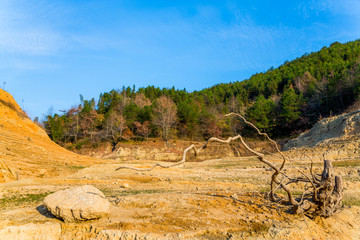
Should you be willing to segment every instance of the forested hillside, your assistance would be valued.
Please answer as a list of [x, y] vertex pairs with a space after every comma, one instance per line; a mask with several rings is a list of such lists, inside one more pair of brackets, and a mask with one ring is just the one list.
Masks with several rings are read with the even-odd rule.
[[205, 139], [211, 136], [224, 136], [233, 135], [243, 127], [238, 123], [227, 120], [222, 120], [221, 115], [230, 112], [238, 112], [245, 115], [248, 119], [261, 129], [279, 137], [297, 133], [312, 126], [319, 118], [340, 113], [356, 101], [360, 91], [360, 39], [343, 44], [336, 42], [329, 47], [324, 47], [318, 52], [307, 54], [290, 62], [288, 61], [276, 69], [272, 68], [265, 72], [255, 74], [249, 79], [243, 81], [226, 84], [220, 84], [207, 89], [190, 93], [185, 90], [165, 89], [150, 86], [136, 90], [134, 86], [108, 92], [101, 93], [98, 99], [85, 100], [80, 96], [81, 104], [65, 111], [61, 114], [48, 115], [43, 123], [46, 130], [52, 139], [58, 143], [79, 147], [85, 142], [96, 143], [103, 141], [110, 141], [114, 143], [126, 139], [145, 139], [149, 137], [160, 137], [166, 140], [170, 138], [195, 139]]

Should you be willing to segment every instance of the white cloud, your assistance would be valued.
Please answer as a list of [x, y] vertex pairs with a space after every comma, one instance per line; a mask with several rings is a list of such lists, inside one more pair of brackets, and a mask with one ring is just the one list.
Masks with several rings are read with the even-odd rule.
[[9, 59], [6, 63], [2, 63], [0, 68], [7, 68], [20, 70], [24, 71], [35, 70], [43, 69], [50, 70], [59, 69], [62, 67], [61, 66], [54, 63], [44, 61], [36, 59], [37, 60], [32, 59], [12, 58], [14, 59]]
[[55, 34], [41, 30], [37, 29], [23, 29], [3, 31], [3, 29], [0, 29], [0, 49], [3, 53], [14, 54], [22, 54], [36, 56], [49, 55], [54, 53], [59, 50], [60, 46], [60, 38]]
[[323, 24], [325, 29], [326, 28], [333, 33], [327, 38], [332, 39], [334, 41], [347, 41], [357, 39], [360, 37], [360, 24], [359, 26], [360, 18], [360, 1], [356, 0], [341, 0], [343, 1], [333, 0], [318, 1], [312, 0], [308, 5], [309, 9], [313, 10], [319, 14], [323, 14], [325, 13], [330, 14], [328, 23]]
[[[175, 66], [191, 68], [195, 69], [200, 68], [204, 69], [213, 68], [232, 70], [241, 68], [246, 69], [252, 68], [256, 69], [264, 64], [263, 59], [258, 59], [262, 52], [274, 46], [277, 39], [284, 35], [284, 30], [265, 26], [260, 26], [248, 15], [244, 16], [239, 10], [233, 9], [235, 22], [230, 24], [222, 22], [221, 17], [217, 9], [208, 6], [198, 7], [196, 15], [185, 17], [175, 9], [167, 10], [163, 12], [141, 12], [121, 13], [122, 19], [117, 26], [91, 29], [90, 25], [82, 33], [60, 30], [57, 25], [66, 18], [61, 6], [49, 6], [49, 1], [38, 0], [36, 5], [30, 4], [23, 0], [0, 1], [0, 52], [15, 57], [46, 57], [61, 54], [65, 51], [82, 50], [97, 51], [107, 49], [115, 50], [123, 54], [124, 58], [142, 59], [151, 60], [155, 59], [159, 62], [171, 60]], [[28, 69], [34, 69], [36, 65], [28, 64], [14, 64], [19, 61], [14, 61], [13, 68]]]
[[[62, 5], [53, 5], [52, 1], [44, 0], [29, 1], [23, 0], [0, 0], [0, 57], [9, 56], [21, 58], [27, 57], [42, 58], [65, 55], [74, 51], [89, 51], [101, 55], [103, 50], [112, 50], [117, 51], [117, 58], [131, 58], [140, 61], [156, 60], [160, 62], [172, 60], [174, 66], [183, 64], [185, 67], [209, 69], [218, 68], [222, 70], [257, 69], [266, 68], [271, 58], [264, 59], [264, 52], [269, 52], [269, 55], [278, 55], [287, 58], [311, 50], [311, 45], [306, 32], [312, 33], [311, 40], [334, 39], [340, 34], [348, 34], [343, 32], [330, 35], [327, 26], [309, 26], [305, 29], [296, 29], [283, 26], [271, 26], [261, 25], [256, 22], [256, 18], [242, 11], [234, 4], [228, 4], [229, 10], [232, 14], [233, 23], [224, 22], [218, 9], [207, 6], [197, 7], [197, 15], [185, 16], [175, 9], [167, 9], [163, 12], [143, 11], [130, 11], [120, 10], [117, 16], [121, 16], [117, 23], [110, 26], [105, 25], [101, 28], [91, 25], [86, 19], [82, 19], [85, 26], [81, 32], [75, 32], [68, 20], [72, 23], [81, 17], [82, 10], [78, 4], [70, 3]], [[321, 1], [309, 0], [299, 5], [298, 9], [308, 16], [317, 11], [343, 11], [354, 19], [359, 19], [360, 9], [360, 2], [353, 0], [337, 1], [333, 0]], [[30, 69], [35, 69], [36, 64], [14, 64], [20, 61], [14, 61], [13, 68]], [[68, 11], [69, 7], [75, 9], [70, 15]], [[278, 64], [272, 60], [274, 65]], [[101, 22], [102, 18], [96, 21]]]
[[[60, 49], [62, 39], [61, 35], [52, 29], [51, 26], [47, 25], [46, 21], [39, 21], [36, 15], [36, 8], [31, 8], [25, 9], [29, 6], [22, 1], [9, 1], [5, 0], [0, 2], [0, 50], [4, 55], [4, 53], [12, 55], [12, 54], [33, 56], [39, 56], [50, 55], [56, 52]], [[37, 6], [38, 8], [42, 6]]]
[[351, 16], [360, 17], [360, 2], [357, 0], [344, 0], [340, 1], [336, 0], [328, 0], [324, 1], [316, 2], [315, 7], [319, 9], [320, 10], [329, 10], [333, 13], [336, 14], [347, 15]]

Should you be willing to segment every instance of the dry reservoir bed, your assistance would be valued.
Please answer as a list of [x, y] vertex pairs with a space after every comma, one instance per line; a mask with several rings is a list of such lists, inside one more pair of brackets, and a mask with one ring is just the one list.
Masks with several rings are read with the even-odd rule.
[[[112, 164], [95, 165], [82, 169], [70, 176], [47, 179], [24, 179], [0, 185], [0, 239], [10, 239], [14, 236], [25, 236], [33, 240], [37, 236], [42, 236], [46, 239], [118, 239], [201, 239], [360, 239], [360, 207], [360, 175], [360, 160], [334, 162], [335, 171], [342, 176], [345, 182], [345, 206], [339, 214], [327, 219], [318, 218], [312, 219], [305, 216], [296, 216], [290, 213], [290, 206], [272, 203], [266, 197], [272, 172], [254, 158], [231, 158], [188, 163], [169, 169], [157, 168], [150, 172], [141, 172], [125, 169], [114, 171], [119, 165], [150, 166], [153, 162], [133, 161], [122, 162], [116, 161]], [[90, 184], [102, 190], [112, 204], [109, 217], [82, 223], [64, 223], [47, 212], [42, 204], [43, 198], [50, 193], [70, 186]], [[288, 173], [300, 167], [305, 171], [306, 162], [289, 163]], [[315, 170], [323, 168], [320, 161], [315, 163]]]

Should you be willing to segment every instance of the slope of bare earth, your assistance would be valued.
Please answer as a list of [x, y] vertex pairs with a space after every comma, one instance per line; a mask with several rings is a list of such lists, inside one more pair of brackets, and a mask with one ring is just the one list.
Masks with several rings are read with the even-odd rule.
[[75, 171], [81, 166], [88, 166], [91, 164], [105, 162], [98, 160], [92, 159], [75, 154], [59, 146], [50, 140], [44, 130], [31, 121], [21, 109], [10, 94], [0, 89], [0, 183], [13, 180], [17, 178], [58, 176], [58, 175], [71, 173]]
[[285, 146], [286, 150], [296, 150], [297, 152], [301, 152], [309, 154], [315, 154], [321, 152], [326, 153], [327, 158], [331, 160], [342, 159], [354, 159], [358, 157], [360, 153], [360, 110], [357, 111], [323, 119], [314, 125], [309, 131], [302, 134], [295, 139], [289, 141]]
[[[144, 167], [152, 165], [154, 160], [133, 159], [117, 157], [111, 160], [99, 160], [74, 154], [51, 142], [44, 132], [23, 115], [21, 110], [7, 93], [0, 92], [5, 104], [0, 105], [0, 158], [3, 163], [2, 174], [11, 177], [7, 165], [15, 172], [19, 172], [20, 180], [0, 183], [0, 239], [177, 239], [356, 239], [360, 239], [360, 163], [359, 158], [350, 161], [338, 160], [334, 164], [336, 174], [343, 176], [345, 205], [341, 211], [332, 217], [325, 219], [321, 218], [311, 219], [306, 216], [298, 216], [290, 213], [290, 206], [275, 204], [267, 200], [265, 193], [269, 190], [269, 181], [272, 171], [260, 163], [253, 157], [231, 157], [220, 159], [210, 159], [199, 162], [187, 162], [183, 165], [168, 169], [157, 168], [150, 172], [139, 172], [126, 169], [115, 171], [117, 167], [125, 165]], [[79, 223], [66, 223], [56, 218], [46, 211], [42, 203], [43, 198], [50, 193], [76, 185], [91, 184], [103, 191], [112, 204], [110, 213], [106, 218]], [[306, 159], [299, 161], [290, 161], [285, 171], [289, 175], [298, 173], [299, 168], [304, 169], [310, 162]], [[279, 155], [267, 155], [269, 159], [280, 165]], [[315, 171], [321, 171], [322, 165], [320, 159], [315, 159]], [[297, 152], [285, 152], [289, 156]], [[278, 195], [285, 194], [279, 191]]]

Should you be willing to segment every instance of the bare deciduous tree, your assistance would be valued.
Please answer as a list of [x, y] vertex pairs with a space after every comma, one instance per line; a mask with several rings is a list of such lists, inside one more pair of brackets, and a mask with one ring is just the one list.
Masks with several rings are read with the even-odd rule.
[[114, 141], [115, 143], [117, 139], [122, 136], [123, 132], [127, 127], [126, 125], [126, 121], [122, 115], [122, 114], [116, 111], [112, 111], [108, 117], [107, 121], [106, 122], [106, 129], [108, 133]]
[[140, 123], [139, 121], [135, 121], [134, 124], [136, 128], [136, 134], [137, 134], [141, 136], [146, 138], [147, 141], [148, 138], [149, 133], [150, 135], [150, 130], [149, 125], [150, 125], [149, 121], [145, 121], [144, 123]]
[[153, 123], [160, 128], [161, 128], [162, 134], [163, 139], [167, 141], [169, 136], [169, 134], [171, 127], [175, 124], [176, 120], [177, 109], [175, 103], [169, 98], [165, 96], [161, 96], [161, 97], [157, 99], [155, 103], [154, 112]]
[[75, 142], [77, 142], [77, 140], [79, 133], [79, 113], [81, 110], [81, 106], [77, 106], [69, 109], [66, 113], [69, 119], [68, 126], [68, 133], [69, 137], [74, 137]]
[[142, 109], [143, 108], [146, 106], [150, 106], [151, 104], [151, 103], [150, 99], [146, 98], [146, 96], [142, 93], [138, 94], [137, 94], [134, 100], [134, 103], [139, 107]]
[[297, 77], [294, 79], [295, 87], [299, 92], [303, 93], [303, 94], [307, 92], [309, 85], [310, 82], [316, 83], [316, 79], [307, 71], [302, 75], [304, 76]]
[[93, 109], [88, 112], [81, 113], [80, 115], [79, 126], [81, 130], [84, 134], [85, 136], [89, 134], [90, 132], [90, 136], [92, 139], [93, 134], [92, 130], [94, 129], [96, 122], [96, 121], [98, 117], [98, 113], [96, 112], [97, 111]]

